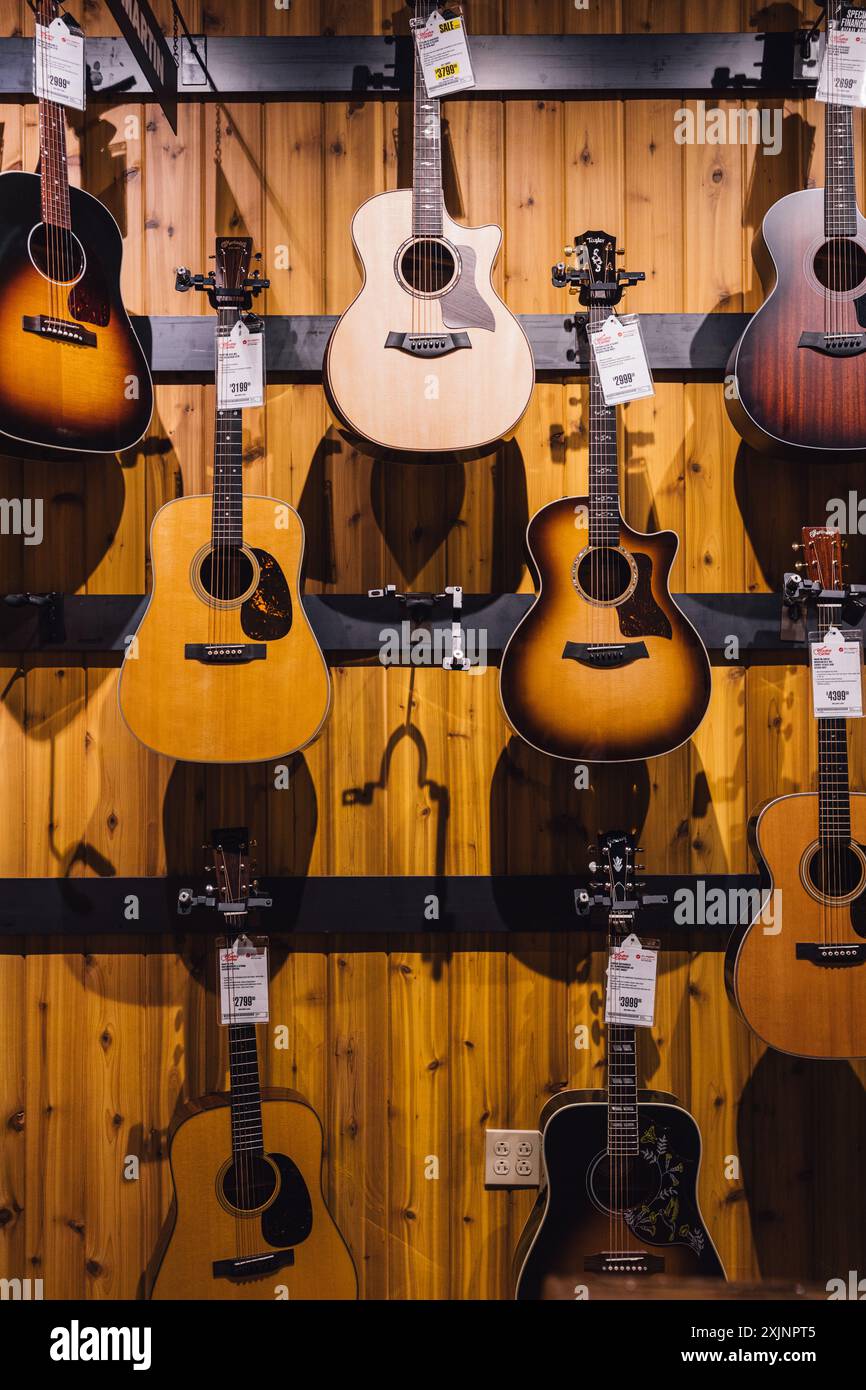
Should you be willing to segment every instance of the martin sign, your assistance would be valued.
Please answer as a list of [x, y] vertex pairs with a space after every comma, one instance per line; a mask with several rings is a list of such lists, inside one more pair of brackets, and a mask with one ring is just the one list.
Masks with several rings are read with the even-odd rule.
[[106, 0], [109, 9], [114, 16], [122, 33], [128, 42], [133, 56], [141, 69], [175, 133], [177, 129], [177, 67], [148, 0]]

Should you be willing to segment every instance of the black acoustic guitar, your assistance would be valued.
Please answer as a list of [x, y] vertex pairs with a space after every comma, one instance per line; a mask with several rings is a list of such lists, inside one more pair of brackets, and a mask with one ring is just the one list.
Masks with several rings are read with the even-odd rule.
[[[609, 1275], [645, 1280], [657, 1275], [725, 1279], [724, 1270], [699, 1209], [697, 1187], [701, 1156], [701, 1136], [693, 1117], [668, 1093], [638, 1090], [635, 1026], [620, 1023], [607, 1025], [607, 1089], [564, 1092], [549, 1100], [541, 1115], [546, 1183], [520, 1239], [515, 1257], [516, 1299], [523, 1301], [589, 1298], [594, 1276]], [[629, 834], [606, 834], [600, 845], [606, 888], [601, 900], [609, 906], [609, 948], [615, 948], [633, 933], [638, 907], [634, 882], [635, 843]], [[607, 989], [616, 989], [615, 967], [612, 962]]]
[[[39, 98], [40, 173], [14, 172], [0, 174], [0, 340], [3, 344], [3, 364], [0, 368], [0, 447], [13, 451], [19, 444], [27, 454], [33, 447], [99, 453], [116, 452], [134, 445], [147, 431], [153, 408], [153, 388], [147, 363], [123, 304], [120, 289], [122, 238], [114, 218], [95, 197], [69, 185], [64, 110], [58, 103]], [[46, 27], [59, 17], [58, 0], [35, 0], [37, 23]]]

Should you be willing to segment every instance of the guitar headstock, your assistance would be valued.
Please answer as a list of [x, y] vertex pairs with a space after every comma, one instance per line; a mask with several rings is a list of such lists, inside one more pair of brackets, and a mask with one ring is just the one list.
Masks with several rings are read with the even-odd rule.
[[213, 868], [219, 901], [228, 905], [237, 904], [239, 913], [246, 911], [247, 900], [256, 883], [251, 876], [252, 870], [249, 835], [246, 827], [217, 829], [212, 832], [209, 850], [213, 857]]
[[820, 584], [824, 590], [840, 590], [844, 589], [842, 542], [839, 529], [827, 527], [804, 527], [801, 532], [803, 556], [803, 563], [809, 579]]
[[555, 286], [571, 286], [571, 293], [577, 293], [583, 306], [588, 307], [595, 305], [610, 308], [619, 303], [625, 288], [646, 278], [643, 272], [630, 272], [617, 269], [616, 258], [618, 253], [616, 237], [604, 231], [589, 230], [575, 237], [572, 246], [566, 248], [565, 255], [575, 257], [574, 269], [568, 268], [563, 261], [553, 267], [552, 278]]
[[204, 275], [193, 275], [187, 267], [176, 268], [175, 288], [181, 292], [193, 290], [207, 293], [211, 306], [216, 310], [234, 308], [238, 314], [251, 308], [253, 298], [270, 285], [269, 279], [262, 277], [257, 269], [250, 274], [250, 261], [260, 259], [260, 252], [253, 256], [251, 237], [217, 237], [215, 244], [215, 269]]
[[252, 254], [252, 237], [216, 237], [214, 277], [216, 288], [237, 291], [244, 290], [248, 278]]
[[610, 900], [610, 911], [614, 912], [625, 907], [626, 903], [634, 904], [636, 885], [634, 876], [637, 847], [633, 836], [627, 832], [617, 831], [604, 834], [599, 842], [600, 865], [605, 879], [606, 893]]

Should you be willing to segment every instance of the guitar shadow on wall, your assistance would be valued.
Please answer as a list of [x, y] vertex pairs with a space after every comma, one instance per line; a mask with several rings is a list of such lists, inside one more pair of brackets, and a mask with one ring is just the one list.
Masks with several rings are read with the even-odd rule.
[[755, 1067], [740, 1098], [737, 1145], [744, 1191], [761, 1278], [790, 1279], [792, 1273], [820, 1285], [835, 1277], [847, 1281], [849, 1269], [861, 1270], [866, 1239], [866, 1206], [862, 1186], [862, 1155], [866, 1147], [866, 1095], [859, 1077], [847, 1062], [808, 1060], [767, 1050]]

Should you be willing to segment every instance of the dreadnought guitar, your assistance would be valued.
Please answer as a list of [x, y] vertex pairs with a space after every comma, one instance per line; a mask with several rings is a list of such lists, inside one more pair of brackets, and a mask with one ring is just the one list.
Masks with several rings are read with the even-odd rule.
[[[636, 1027], [622, 1022], [607, 1024], [607, 1090], [562, 1092], [547, 1103], [541, 1116], [546, 1182], [518, 1243], [515, 1259], [516, 1298], [522, 1301], [587, 1299], [594, 1276], [609, 1275], [637, 1279], [636, 1298], [640, 1298], [640, 1283], [656, 1275], [725, 1279], [723, 1267], [699, 1209], [697, 1189], [701, 1157], [701, 1134], [692, 1116], [670, 1094], [637, 1089]], [[607, 994], [617, 996], [616, 952], [625, 942], [640, 947], [634, 932], [639, 905], [633, 880], [635, 849], [631, 835], [616, 833], [605, 835], [599, 845], [607, 888], [601, 899], [609, 906], [609, 962]]]
[[[431, 454], [480, 452], [512, 432], [526, 409], [534, 386], [534, 362], [524, 330], [493, 289], [490, 276], [503, 238], [499, 226], [468, 228], [454, 223], [443, 207], [439, 100], [428, 96], [416, 61], [414, 100], [414, 168], [412, 189], [384, 192], [366, 201], [354, 215], [351, 236], [365, 276], [361, 292], [338, 321], [325, 352], [324, 379], [329, 401], [350, 435], [422, 462]], [[430, 5], [416, 3], [416, 23], [424, 25]]]
[[[146, 433], [154, 404], [149, 368], [124, 308], [120, 293], [121, 235], [114, 218], [96, 198], [69, 184], [63, 107], [51, 100], [39, 98], [40, 173], [10, 172], [0, 175], [0, 340], [3, 344], [3, 365], [0, 371], [0, 446], [14, 452], [15, 443], [33, 447], [109, 454], [132, 446]], [[59, 17], [59, 0], [35, 0], [37, 24], [46, 27]]]
[[[784, 795], [765, 804], [749, 823], [752, 845], [762, 869], [767, 903], [773, 893], [774, 911], [761, 910], [749, 926], [733, 935], [725, 961], [728, 991], [750, 1029], [778, 1051], [808, 1058], [866, 1058], [866, 795], [849, 790], [847, 727], [845, 717], [820, 717], [818, 724], [818, 791]], [[819, 526], [802, 530], [806, 570], [817, 591], [817, 634], [823, 636], [843, 619], [842, 562], [839, 532]]]
[[[668, 578], [679, 544], [672, 531], [643, 536], [626, 525], [619, 510], [616, 412], [605, 404], [594, 356], [590, 352], [589, 497], [562, 498], [542, 508], [529, 523], [526, 541], [541, 582], [538, 597], [509, 640], [500, 665], [500, 696], [507, 719], [521, 737], [543, 753], [575, 761], [620, 762], [667, 753], [687, 740], [701, 722], [710, 697], [710, 664], [700, 637], [673, 601]], [[639, 277], [615, 269], [616, 239], [603, 232], [588, 232], [575, 239], [579, 268], [554, 267], [555, 284], [576, 283], [587, 311], [590, 331], [600, 330], [621, 296], [623, 286]]]
[[[771, 207], [755, 240], [754, 256], [764, 287], [772, 290], [746, 329], [734, 351], [727, 371], [735, 379], [724, 397], [732, 423], [746, 441], [760, 451], [822, 461], [866, 456], [866, 223], [857, 206], [851, 107], [830, 103], [825, 105], [825, 185], [788, 194]], [[827, 56], [831, 85], [841, 74], [831, 35]], [[840, 0], [829, 0], [828, 19], [839, 18]]]
[[[255, 1024], [231, 1022], [227, 1025], [230, 1091], [185, 1104], [173, 1124], [168, 1146], [173, 1195], [169, 1215], [148, 1273], [149, 1297], [161, 1300], [351, 1300], [357, 1298], [357, 1277], [352, 1257], [326, 1205], [321, 1184], [323, 1146], [322, 1127], [314, 1110], [292, 1090], [260, 1087]], [[214, 831], [212, 849], [221, 905], [230, 931], [243, 932], [250, 889], [249, 843], [245, 829]]]
[[[301, 602], [300, 581], [305, 535], [300, 517], [287, 503], [271, 497], [243, 495], [242, 409], [221, 405], [218, 393], [215, 414], [213, 493], [166, 502], [154, 518], [151, 533], [153, 592], [137, 633], [127, 647], [119, 680], [119, 708], [130, 730], [148, 747], [169, 757], [196, 762], [255, 762], [290, 753], [308, 744], [322, 728], [330, 703], [330, 676]], [[218, 315], [217, 335], [227, 338], [240, 320], [253, 332], [261, 321], [243, 318], [253, 295], [268, 283], [250, 275], [251, 239], [242, 237], [217, 237], [215, 270], [207, 276], [190, 277], [184, 269], [178, 272], [178, 288], [204, 288]]]

